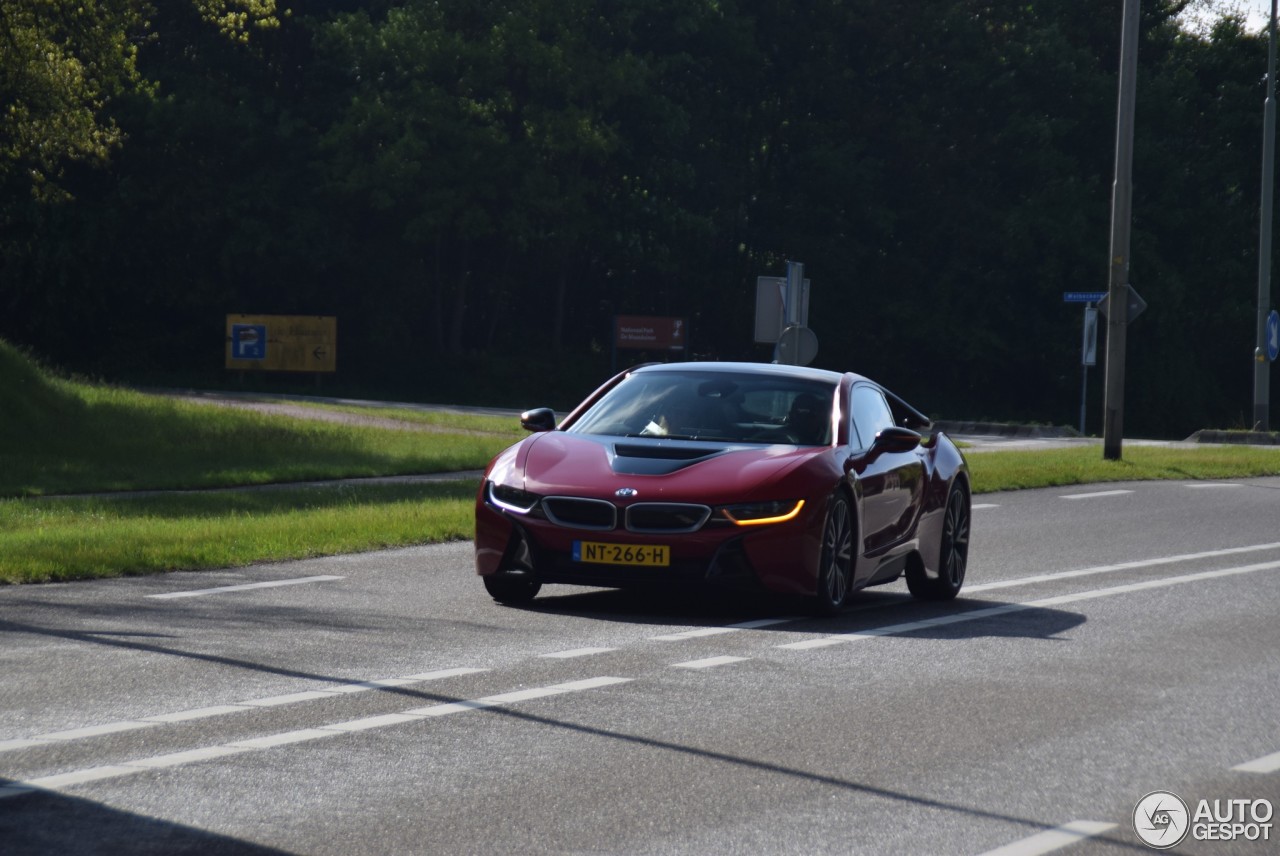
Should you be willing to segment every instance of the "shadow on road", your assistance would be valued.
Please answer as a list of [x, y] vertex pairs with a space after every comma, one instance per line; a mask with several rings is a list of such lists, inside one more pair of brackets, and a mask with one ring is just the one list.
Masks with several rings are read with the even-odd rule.
[[[653, 589], [615, 590], [588, 590], [550, 587], [532, 603], [522, 606], [501, 607], [599, 621], [668, 626], [674, 623], [711, 627], [786, 616], [787, 622], [753, 629], [827, 635], [869, 632], [922, 622], [935, 622], [934, 626], [890, 630], [886, 635], [920, 638], [954, 639], [992, 637], [1062, 639], [1061, 635], [1087, 621], [1080, 613], [964, 597], [945, 603], [922, 602], [901, 591], [860, 591], [840, 614], [830, 617], [809, 616], [802, 598], [763, 594], [700, 592], [695, 593]], [[1006, 606], [1011, 611], [993, 615], [989, 612]]]
[[[112, 808], [95, 802], [49, 791], [35, 791], [26, 795], [9, 799], [0, 811], [0, 850], [8, 856], [47, 856], [54, 853], [63, 856], [116, 856], [183, 856], [188, 853], [203, 856], [282, 856], [286, 851], [261, 846], [182, 825]], [[8, 780], [0, 779], [0, 787], [9, 784]]]

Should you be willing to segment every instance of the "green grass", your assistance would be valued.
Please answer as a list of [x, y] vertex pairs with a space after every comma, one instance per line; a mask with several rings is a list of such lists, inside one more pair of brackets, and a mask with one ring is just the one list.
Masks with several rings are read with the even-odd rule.
[[189, 402], [123, 389], [56, 378], [0, 341], [0, 497], [150, 489], [203, 488], [367, 476], [444, 472], [482, 468], [495, 453], [519, 438], [515, 419], [453, 414], [440, 415], [432, 431], [412, 430], [412, 424], [433, 418], [409, 411], [376, 412], [408, 423], [404, 430], [349, 426]]
[[1280, 446], [1211, 446], [1199, 448], [1160, 447], [1129, 444], [1123, 447], [1121, 461], [1105, 461], [1099, 445], [1030, 451], [985, 452], [968, 454], [974, 493], [982, 493], [1031, 488], [1125, 481], [1168, 479], [1196, 480], [1241, 478], [1280, 475]]
[[44, 582], [143, 574], [182, 569], [217, 568], [470, 538], [473, 530], [473, 509], [477, 485], [472, 482], [445, 482], [194, 493], [125, 498], [12, 499], [0, 501], [0, 581], [11, 583]]

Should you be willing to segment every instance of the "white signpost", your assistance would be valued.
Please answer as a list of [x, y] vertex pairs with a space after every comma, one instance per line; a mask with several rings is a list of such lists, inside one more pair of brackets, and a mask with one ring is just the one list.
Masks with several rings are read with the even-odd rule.
[[1085, 303], [1084, 320], [1082, 334], [1082, 388], [1080, 412], [1080, 434], [1085, 434], [1087, 403], [1088, 369], [1096, 365], [1097, 355], [1098, 309], [1094, 306], [1107, 298], [1107, 292], [1064, 292], [1063, 297], [1065, 303]]
[[773, 362], [794, 365], [808, 365], [817, 354], [817, 337], [807, 326], [809, 307], [810, 281], [803, 276], [803, 263], [787, 261], [787, 277], [758, 277], [756, 295], [755, 342], [775, 344]]

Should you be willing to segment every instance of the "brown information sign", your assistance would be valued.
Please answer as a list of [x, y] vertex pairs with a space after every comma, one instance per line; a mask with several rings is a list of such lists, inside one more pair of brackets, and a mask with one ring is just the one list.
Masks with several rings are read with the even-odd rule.
[[687, 338], [687, 319], [677, 317], [645, 316], [615, 316], [615, 344], [617, 348], [623, 348], [647, 350], [684, 350]]
[[226, 369], [238, 370], [317, 372], [336, 372], [336, 316], [238, 315], [226, 316]]

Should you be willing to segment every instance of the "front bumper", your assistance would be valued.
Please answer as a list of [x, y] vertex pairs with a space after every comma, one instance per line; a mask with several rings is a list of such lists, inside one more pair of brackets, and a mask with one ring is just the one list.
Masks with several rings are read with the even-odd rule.
[[[610, 530], [572, 528], [534, 514], [518, 514], [492, 504], [483, 485], [476, 506], [476, 570], [481, 576], [516, 568], [516, 557], [527, 555], [533, 566], [531, 570], [540, 582], [607, 587], [704, 585], [766, 590], [791, 594], [811, 594], [815, 591], [823, 503], [809, 503], [795, 519], [754, 528], [710, 523], [693, 532], [640, 534], [618, 526]], [[670, 547], [670, 564], [662, 567], [592, 564], [573, 560], [574, 541], [593, 541], [642, 546], [664, 545]]]

